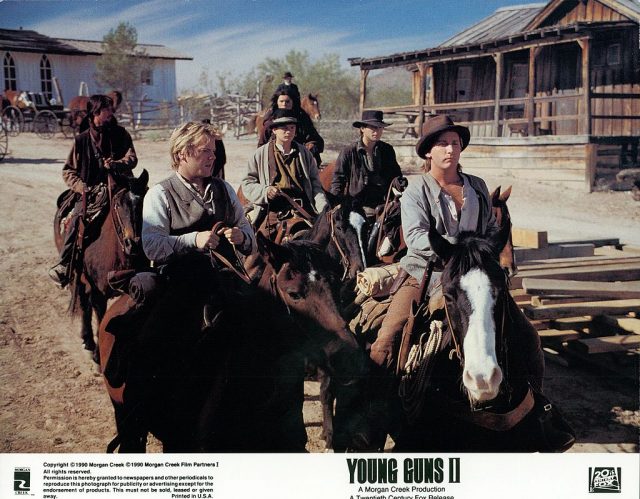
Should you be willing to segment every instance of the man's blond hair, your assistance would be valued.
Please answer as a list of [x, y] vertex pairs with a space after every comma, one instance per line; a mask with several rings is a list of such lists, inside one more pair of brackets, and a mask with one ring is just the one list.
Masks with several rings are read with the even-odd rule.
[[220, 140], [221, 136], [217, 128], [209, 124], [194, 122], [188, 122], [181, 125], [174, 130], [170, 138], [170, 154], [172, 163], [171, 165], [172, 169], [177, 170], [180, 162], [180, 154], [183, 153], [188, 156], [193, 154], [195, 147], [204, 142], [205, 139], [210, 138], [216, 140]]

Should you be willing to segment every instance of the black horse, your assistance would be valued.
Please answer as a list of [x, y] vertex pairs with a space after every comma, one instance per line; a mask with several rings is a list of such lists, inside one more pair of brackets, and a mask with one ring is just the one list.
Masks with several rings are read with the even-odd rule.
[[[261, 260], [255, 267], [251, 284], [245, 284], [234, 275], [224, 278], [218, 288], [225, 291], [201, 297], [192, 294], [180, 303], [162, 303], [156, 308], [167, 312], [161, 320], [153, 320], [153, 331], [144, 326], [139, 336], [148, 339], [134, 354], [136, 361], [123, 389], [108, 388], [115, 407], [121, 451], [144, 451], [147, 432], [159, 437], [166, 452], [279, 452], [304, 452], [306, 435], [302, 413], [305, 357], [324, 365], [339, 382], [347, 385], [365, 376], [366, 358], [340, 315], [336, 302], [340, 270], [318, 245], [304, 241], [294, 241], [281, 246], [258, 236]], [[207, 303], [217, 306], [223, 295], [223, 311], [214, 328], [202, 328], [202, 306]], [[109, 311], [100, 330], [101, 346], [104, 338], [103, 355], [107, 356], [113, 339], [108, 332]], [[113, 307], [117, 316], [118, 301]]]
[[[454, 246], [432, 229], [429, 234], [431, 246], [444, 265], [441, 281], [444, 308], [431, 317], [431, 330], [417, 328], [426, 336], [417, 340], [412, 353], [424, 356], [421, 361], [407, 367], [400, 385], [404, 425], [394, 438], [396, 451], [503, 451], [516, 452], [544, 450], [544, 431], [541, 427], [549, 416], [540, 404], [551, 406], [539, 392], [528, 356], [533, 347], [525, 343], [534, 340], [537, 333], [525, 330], [532, 327], [518, 309], [508, 292], [508, 278], [499, 261], [499, 254], [509, 239], [510, 223], [505, 223], [500, 230], [483, 237], [470, 233], [463, 234]], [[569, 437], [560, 447], [552, 450], [565, 450], [573, 444]]]

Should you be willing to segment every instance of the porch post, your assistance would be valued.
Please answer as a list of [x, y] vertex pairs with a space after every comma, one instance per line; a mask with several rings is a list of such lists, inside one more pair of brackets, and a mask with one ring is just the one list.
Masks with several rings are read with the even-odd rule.
[[583, 108], [584, 117], [583, 118], [583, 133], [586, 135], [591, 135], [591, 109], [590, 64], [590, 45], [589, 38], [585, 38], [577, 41], [582, 51], [582, 64]]
[[364, 109], [366, 100], [366, 82], [369, 71], [368, 69], [361, 69], [360, 74], [360, 103], [359, 101], [360, 114], [361, 116]]
[[[425, 81], [428, 68], [425, 63], [418, 63], [417, 65], [419, 73], [419, 85], [420, 83], [419, 91], [418, 114], [418, 123], [417, 134], [419, 138], [422, 134], [422, 130], [424, 121], [424, 111], [426, 96]], [[429, 65], [429, 69], [431, 68]]]
[[531, 136], [535, 135], [534, 121], [535, 113], [535, 104], [534, 100], [535, 94], [535, 61], [540, 49], [539, 47], [531, 47], [529, 53], [528, 90], [528, 98], [526, 108], [526, 115], [528, 122], [527, 128], [528, 132], [527, 135]]
[[502, 53], [496, 53], [491, 55], [494, 59], [496, 67], [495, 89], [494, 102], [494, 115], [493, 136], [497, 137], [499, 136], [500, 116], [500, 104], [503, 60]]

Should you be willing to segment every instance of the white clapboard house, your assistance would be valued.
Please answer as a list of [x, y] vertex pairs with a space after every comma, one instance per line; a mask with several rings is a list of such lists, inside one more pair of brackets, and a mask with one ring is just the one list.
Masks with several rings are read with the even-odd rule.
[[[44, 93], [49, 99], [62, 97], [63, 103], [68, 103], [73, 96], [78, 95], [83, 81], [86, 85], [86, 93], [90, 94], [114, 90], [101, 87], [95, 79], [96, 63], [103, 53], [103, 45], [101, 41], [82, 40], [50, 37], [31, 30], [22, 30], [0, 29], [0, 54], [3, 66], [3, 90], [9, 89]], [[145, 51], [152, 63], [152, 69], [140, 75], [141, 81], [141, 93], [139, 97], [150, 103], [175, 103], [177, 95], [175, 61], [180, 60], [192, 60], [193, 58], [161, 45], [149, 44], [139, 44], [138, 48]], [[58, 81], [61, 95], [57, 97], [54, 81], [54, 77]]]

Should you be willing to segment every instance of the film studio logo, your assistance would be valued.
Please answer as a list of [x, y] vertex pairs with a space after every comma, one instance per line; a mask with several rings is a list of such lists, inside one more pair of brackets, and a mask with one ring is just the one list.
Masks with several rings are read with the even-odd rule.
[[621, 468], [607, 467], [589, 467], [589, 493], [621, 493]]
[[16, 467], [14, 470], [14, 492], [16, 495], [27, 494], [30, 490], [30, 468], [20, 467]]

